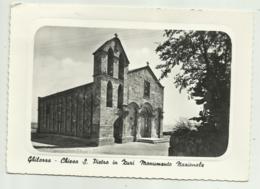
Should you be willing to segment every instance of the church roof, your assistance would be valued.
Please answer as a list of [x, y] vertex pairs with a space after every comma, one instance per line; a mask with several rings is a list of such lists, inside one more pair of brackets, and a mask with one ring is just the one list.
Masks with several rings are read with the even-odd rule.
[[90, 82], [92, 83], [89, 83], [78, 86], [71, 88], [61, 91], [54, 93], [46, 96], [40, 97], [43, 98], [50, 97], [54, 96], [63, 95], [67, 93], [69, 93], [81, 88], [90, 87], [92, 87], [94, 83], [95, 82]]
[[129, 64], [129, 60], [125, 52], [122, 44], [120, 40], [117, 35], [116, 33], [115, 36], [116, 37], [114, 37], [109, 40], [108, 40], [102, 45], [94, 52], [93, 51], [93, 55], [97, 53], [98, 52], [102, 51], [106, 45], [108, 45], [110, 42], [115, 41], [120, 45], [123, 51], [122, 51], [126, 59], [127, 63], [128, 64]]
[[129, 74], [143, 70], [146, 70], [144, 69], [148, 70], [148, 71], [152, 76], [157, 83], [158, 83], [161, 88], [165, 88], [164, 87], [160, 82], [159, 80], [155, 75], [149, 65], [135, 69], [131, 70], [128, 71], [128, 75]]

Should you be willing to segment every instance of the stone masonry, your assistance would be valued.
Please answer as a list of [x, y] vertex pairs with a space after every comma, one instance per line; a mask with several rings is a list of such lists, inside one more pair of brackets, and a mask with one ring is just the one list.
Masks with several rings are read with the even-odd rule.
[[64, 91], [38, 98], [38, 128], [37, 132], [41, 133], [71, 136], [80, 138], [85, 140], [87, 144], [102, 145], [135, 141], [142, 138], [161, 138], [163, 129], [163, 104], [164, 88], [160, 83], [149, 66], [149, 65], [133, 70], [128, 70], [129, 61], [121, 43], [118, 37], [117, 36], [107, 41], [93, 53], [94, 57], [94, 69], [93, 82], [88, 84]]

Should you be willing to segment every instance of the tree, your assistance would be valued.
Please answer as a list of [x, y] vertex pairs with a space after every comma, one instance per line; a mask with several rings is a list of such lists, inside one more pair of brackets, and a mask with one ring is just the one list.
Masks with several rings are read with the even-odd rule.
[[225, 134], [228, 134], [229, 117], [230, 95], [231, 58], [231, 40], [226, 33], [218, 31], [195, 31], [173, 30], [165, 30], [163, 35], [165, 40], [156, 47], [156, 52], [162, 61], [156, 68], [162, 70], [161, 79], [167, 77], [175, 67], [179, 67], [179, 72], [174, 77], [174, 83], [180, 92], [185, 88], [189, 97], [195, 100], [198, 105], [203, 105], [203, 111], [199, 112], [199, 117], [192, 118], [193, 120], [200, 121], [202, 126], [212, 126]]

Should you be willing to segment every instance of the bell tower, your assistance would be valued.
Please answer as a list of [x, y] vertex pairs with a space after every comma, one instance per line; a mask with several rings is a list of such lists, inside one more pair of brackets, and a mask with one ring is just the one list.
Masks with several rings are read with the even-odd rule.
[[93, 53], [94, 57], [94, 76], [93, 74], [94, 82], [94, 87], [93, 91], [94, 101], [94, 107], [93, 126], [97, 131], [97, 136], [99, 145], [117, 142], [123, 142], [122, 138], [124, 130], [124, 122], [122, 119], [122, 111], [125, 106], [128, 102], [127, 96], [128, 90], [126, 83], [127, 81], [128, 66], [129, 62], [117, 34], [114, 35], [116, 36], [107, 41], [102, 45]]

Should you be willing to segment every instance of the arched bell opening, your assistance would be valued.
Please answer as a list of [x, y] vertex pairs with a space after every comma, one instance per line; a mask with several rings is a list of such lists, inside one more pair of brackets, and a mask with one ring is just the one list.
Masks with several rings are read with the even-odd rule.
[[111, 47], [108, 51], [108, 53], [107, 57], [108, 55], [107, 60], [107, 74], [112, 77], [113, 77], [114, 67], [114, 54], [112, 49]]

